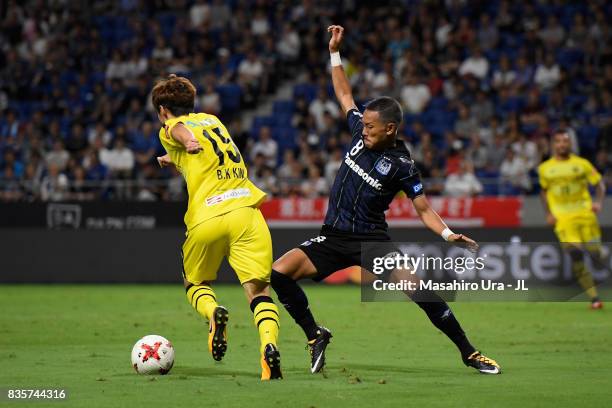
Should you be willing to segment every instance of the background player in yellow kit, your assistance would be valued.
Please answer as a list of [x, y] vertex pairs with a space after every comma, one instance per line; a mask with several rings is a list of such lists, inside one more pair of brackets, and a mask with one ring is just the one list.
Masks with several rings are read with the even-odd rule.
[[227, 347], [227, 331], [228, 310], [218, 304], [210, 282], [215, 281], [222, 258], [226, 257], [239, 278], [251, 307], [261, 340], [262, 370], [262, 380], [282, 378], [280, 367], [280, 355], [276, 346], [279, 326], [278, 310], [270, 296], [269, 286], [272, 260], [272, 243], [268, 227], [258, 207], [265, 198], [265, 194], [250, 182], [242, 156], [233, 142], [226, 128], [216, 116], [204, 113], [193, 113], [196, 93], [196, 89], [188, 79], [171, 75], [166, 79], [159, 81], [152, 90], [152, 102], [163, 125], [158, 135], [168, 155], [158, 158], [160, 165], [174, 164], [185, 178], [188, 192], [188, 208], [185, 215], [186, 239], [182, 249], [183, 261], [183, 275], [188, 301], [203, 316], [209, 320], [209, 333], [208, 346], [213, 358], [218, 361], [222, 359]]
[[[604, 306], [599, 299], [591, 273], [587, 269], [583, 261], [583, 250], [587, 250], [594, 261], [600, 264], [601, 254], [601, 232], [596, 215], [601, 210], [605, 192], [605, 185], [600, 174], [589, 161], [571, 153], [571, 143], [569, 135], [563, 130], [557, 130], [552, 137], [552, 148], [553, 156], [538, 167], [540, 184], [542, 188], [541, 196], [547, 215], [547, 222], [555, 227], [555, 232], [559, 240], [568, 252], [572, 260], [572, 270], [578, 281], [591, 299], [591, 308], [599, 309]], [[596, 201], [592, 201], [588, 184], [596, 186]]]

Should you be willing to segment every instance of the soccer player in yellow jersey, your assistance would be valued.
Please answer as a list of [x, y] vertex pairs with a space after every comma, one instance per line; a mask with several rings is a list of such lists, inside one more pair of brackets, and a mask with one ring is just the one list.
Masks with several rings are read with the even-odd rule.
[[174, 164], [185, 178], [188, 192], [188, 207], [185, 215], [186, 239], [182, 247], [184, 284], [186, 289], [187, 299], [195, 310], [209, 321], [208, 347], [213, 358], [218, 361], [222, 359], [227, 349], [227, 334], [228, 310], [219, 304], [210, 283], [215, 280], [222, 260], [225, 256], [237, 275], [248, 299], [261, 340], [261, 350], [262, 380], [282, 378], [277, 342], [279, 327], [279, 312], [271, 297], [269, 287], [272, 259], [272, 243], [268, 227], [258, 207], [265, 198], [265, 194], [249, 181], [244, 160], [231, 138], [226, 128], [216, 116], [204, 113], [194, 113], [196, 89], [188, 79], [171, 75], [155, 84], [152, 93], [152, 102], [163, 125], [158, 135], [167, 154], [157, 159], [161, 166]]
[[[591, 273], [587, 270], [583, 260], [583, 251], [586, 250], [595, 262], [601, 264], [601, 232], [596, 215], [601, 210], [605, 192], [605, 185], [600, 174], [589, 161], [571, 153], [571, 143], [569, 135], [563, 130], [557, 130], [552, 137], [552, 157], [540, 165], [538, 169], [540, 184], [542, 189], [541, 194], [542, 201], [547, 215], [547, 222], [555, 227], [555, 233], [572, 260], [572, 270], [579, 283], [591, 299], [591, 308], [600, 309], [604, 306], [598, 297], [597, 292]], [[592, 201], [589, 189], [589, 184], [597, 187], [595, 201]]]

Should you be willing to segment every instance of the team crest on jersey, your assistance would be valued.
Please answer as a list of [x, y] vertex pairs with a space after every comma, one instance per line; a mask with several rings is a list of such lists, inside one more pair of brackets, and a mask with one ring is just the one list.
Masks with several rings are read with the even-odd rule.
[[389, 172], [391, 168], [392, 163], [388, 160], [384, 158], [377, 163], [375, 168], [379, 173], [383, 175], [387, 175]]

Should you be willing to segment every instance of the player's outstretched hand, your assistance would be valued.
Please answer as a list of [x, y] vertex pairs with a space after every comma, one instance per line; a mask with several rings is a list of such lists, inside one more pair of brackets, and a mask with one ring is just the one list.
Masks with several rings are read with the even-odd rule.
[[546, 216], [546, 220], [549, 225], [554, 226], [556, 223], [556, 219], [551, 213], [547, 213]]
[[192, 139], [187, 142], [186, 149], [187, 153], [191, 154], [195, 154], [199, 153], [203, 149], [198, 140], [194, 138], [195, 139]]
[[462, 234], [453, 234], [448, 237], [448, 241], [451, 242], [456, 243], [463, 247], [466, 247], [469, 251], [474, 253], [477, 252], [477, 251], [479, 247], [477, 243], [472, 239]]
[[167, 153], [166, 155], [157, 157], [157, 161], [159, 165], [159, 166], [163, 168], [171, 165], [172, 163], [172, 162], [169, 155]]
[[342, 42], [344, 29], [341, 25], [332, 25], [328, 27], [327, 31], [331, 33], [331, 37], [329, 43], [329, 52], [335, 52], [339, 51], [339, 47], [341, 42]]

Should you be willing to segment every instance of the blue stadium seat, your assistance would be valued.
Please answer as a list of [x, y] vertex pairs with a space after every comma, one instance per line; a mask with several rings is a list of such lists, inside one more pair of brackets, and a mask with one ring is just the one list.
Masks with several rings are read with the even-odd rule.
[[217, 87], [217, 91], [220, 95], [222, 107], [223, 110], [232, 113], [236, 112], [240, 108], [241, 102], [242, 91], [239, 85], [235, 84], [225, 84]]
[[521, 128], [521, 130], [524, 134], [529, 135], [533, 134], [538, 128], [538, 125], [534, 124], [522, 124], [520, 128]]
[[275, 122], [275, 117], [273, 116], [256, 116], [253, 120], [253, 126], [259, 127], [266, 126], [270, 127], [274, 126]]
[[[260, 128], [266, 126], [271, 128], [275, 126], [276, 121], [274, 116], [256, 116], [253, 120], [251, 127], [251, 135], [254, 139], [258, 139]], [[273, 136], [274, 138], [274, 133]]]
[[293, 90], [294, 98], [303, 98], [309, 103], [316, 98], [317, 92], [317, 86], [313, 84], [309, 83], [304, 83], [295, 85]]
[[571, 49], [565, 48], [559, 50], [556, 55], [556, 60], [562, 68], [568, 69], [576, 65], [581, 63], [584, 57], [584, 52], [579, 49]]
[[160, 24], [162, 31], [163, 35], [167, 38], [171, 38], [174, 31], [176, 20], [176, 14], [170, 12], [159, 15], [158, 20]]
[[448, 100], [444, 97], [436, 97], [432, 98], [429, 104], [429, 109], [434, 110], [444, 110], [447, 108], [448, 104]]
[[272, 132], [273, 138], [277, 141], [279, 146], [279, 150], [284, 150], [288, 148], [296, 148], [296, 138], [297, 130], [292, 127], [286, 126], [284, 127], [277, 127], [273, 128]]
[[583, 126], [578, 129], [578, 138], [580, 146], [581, 151], [584, 151], [592, 153], [597, 149], [599, 134], [599, 128], [593, 125], [588, 124]]
[[292, 121], [293, 115], [292, 113], [274, 113], [273, 118], [274, 116], [274, 125], [277, 126], [290, 126]]
[[583, 106], [585, 105], [588, 99], [587, 95], [573, 94], [572, 95], [568, 95], [565, 99], [564, 104], [574, 111], [582, 111]]
[[295, 107], [295, 103], [291, 100], [278, 100], [280, 101], [275, 101], [273, 107], [273, 111], [275, 115], [280, 114], [293, 114]]
[[405, 124], [409, 127], [411, 125], [416, 122], [422, 122], [422, 119], [420, 114], [406, 113], [404, 115], [404, 120]]

